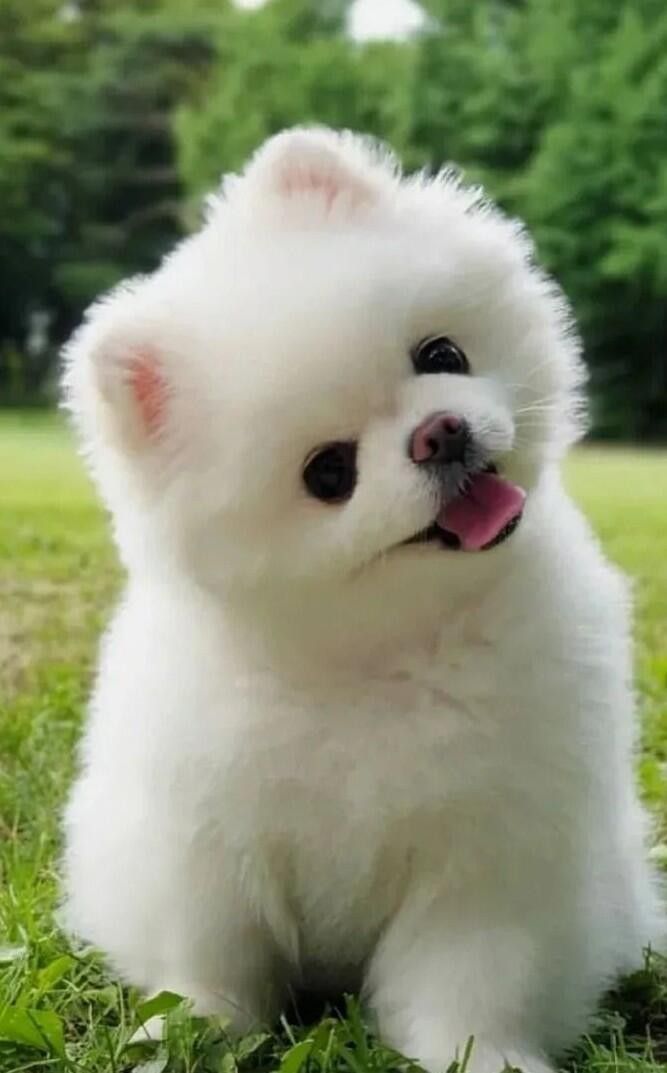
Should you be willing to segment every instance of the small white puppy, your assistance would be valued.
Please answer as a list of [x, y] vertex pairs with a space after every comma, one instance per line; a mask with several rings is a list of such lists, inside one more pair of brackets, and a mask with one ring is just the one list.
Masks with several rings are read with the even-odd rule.
[[581, 365], [568, 311], [557, 289], [532, 263], [530, 243], [520, 228], [451, 176], [402, 178], [393, 158], [360, 138], [320, 129], [294, 129], [269, 140], [240, 177], [228, 177], [200, 232], [182, 243], [152, 276], [131, 281], [95, 306], [67, 352], [66, 389], [128, 573], [126, 591], [104, 641], [77, 782], [67, 810], [66, 885], [70, 928], [102, 948], [123, 977], [146, 990], [168, 988], [192, 997], [199, 1012], [227, 1014], [239, 1031], [274, 1018], [291, 986], [360, 989], [385, 1041], [437, 1072], [474, 1036], [473, 1071], [495, 1073], [506, 1062], [536, 1073], [577, 1036], [614, 973], [635, 965], [661, 930], [660, 910], [645, 858], [645, 823], [633, 783], [633, 706], [627, 591], [561, 486], [558, 463], [579, 429]]

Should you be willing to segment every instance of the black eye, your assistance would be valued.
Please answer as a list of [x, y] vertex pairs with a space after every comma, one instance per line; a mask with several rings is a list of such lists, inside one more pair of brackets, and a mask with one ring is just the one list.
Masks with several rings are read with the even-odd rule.
[[308, 491], [313, 497], [325, 502], [333, 503], [345, 500], [351, 496], [355, 486], [357, 477], [356, 464], [357, 444], [352, 442], [335, 442], [318, 449], [308, 458], [303, 471], [303, 481]]
[[417, 374], [437, 374], [441, 373], [458, 374], [467, 374], [469, 370], [469, 364], [465, 354], [452, 340], [446, 337], [434, 337], [426, 339], [419, 343], [413, 351], [412, 356], [414, 367]]

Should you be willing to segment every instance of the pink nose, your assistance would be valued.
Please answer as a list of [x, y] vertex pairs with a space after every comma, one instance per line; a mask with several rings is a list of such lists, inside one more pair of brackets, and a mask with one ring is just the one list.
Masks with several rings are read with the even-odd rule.
[[462, 417], [445, 412], [438, 412], [425, 419], [414, 431], [410, 440], [409, 453], [412, 461], [418, 464], [429, 462], [444, 462], [463, 461], [466, 447], [470, 437], [468, 424]]

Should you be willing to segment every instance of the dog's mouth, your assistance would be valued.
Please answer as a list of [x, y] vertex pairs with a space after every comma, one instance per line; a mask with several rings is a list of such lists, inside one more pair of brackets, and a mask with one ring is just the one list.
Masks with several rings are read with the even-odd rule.
[[517, 485], [500, 475], [494, 464], [488, 464], [483, 470], [468, 474], [459, 492], [444, 502], [433, 522], [403, 543], [408, 545], [433, 543], [450, 550], [477, 551], [489, 550], [505, 542], [515, 531], [521, 519], [526, 496], [524, 491]]

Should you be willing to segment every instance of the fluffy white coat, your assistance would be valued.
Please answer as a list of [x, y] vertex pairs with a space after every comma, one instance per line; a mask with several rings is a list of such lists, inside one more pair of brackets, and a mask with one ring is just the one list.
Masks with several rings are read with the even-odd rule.
[[[506, 1062], [537, 1073], [581, 1032], [603, 989], [662, 932], [657, 900], [645, 859], [645, 824], [633, 782], [633, 703], [627, 590], [561, 486], [558, 465], [579, 424], [581, 367], [566, 307], [555, 286], [534, 267], [526, 235], [450, 174], [403, 179], [390, 156], [352, 135], [298, 128], [268, 141], [240, 177], [227, 178], [201, 232], [184, 242], [152, 276], [132, 281], [95, 306], [67, 352], [66, 389], [128, 573], [127, 587], [103, 643], [78, 776], [67, 811], [65, 867], [69, 926], [104, 950], [123, 977], [147, 990], [169, 988], [191, 997], [201, 1012], [227, 1014], [239, 1031], [274, 1018], [291, 986], [360, 987], [385, 1041], [439, 1072], [474, 1035], [473, 1073], [495, 1073]], [[432, 521], [442, 494], [409, 458], [405, 442], [422, 418], [439, 409], [464, 416], [485, 454], [528, 493], [524, 517], [514, 535], [494, 550], [471, 553], [401, 543]], [[349, 502], [325, 505], [306, 494], [303, 463], [318, 444], [352, 439], [358, 443], [358, 482]], [[415, 375], [409, 353], [419, 339], [439, 332], [456, 340], [469, 357], [471, 375]]]

